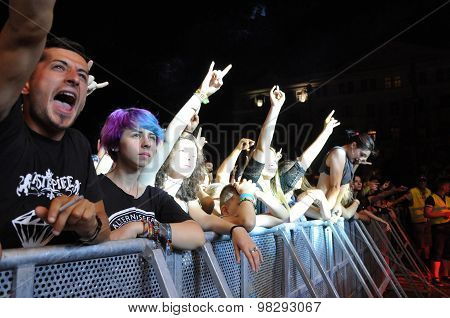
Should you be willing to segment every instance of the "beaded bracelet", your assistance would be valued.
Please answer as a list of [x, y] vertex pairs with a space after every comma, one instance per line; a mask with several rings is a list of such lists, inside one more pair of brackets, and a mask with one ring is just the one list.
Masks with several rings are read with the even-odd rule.
[[143, 224], [143, 233], [137, 237], [147, 238], [161, 244], [168, 255], [172, 252], [172, 232], [171, 227], [169, 223], [161, 223], [155, 219], [148, 220], [142, 219], [141, 221]]
[[208, 96], [204, 93], [199, 90], [201, 89], [197, 89], [195, 93], [193, 94], [196, 96], [197, 96], [202, 104], [208, 104], [209, 102]]

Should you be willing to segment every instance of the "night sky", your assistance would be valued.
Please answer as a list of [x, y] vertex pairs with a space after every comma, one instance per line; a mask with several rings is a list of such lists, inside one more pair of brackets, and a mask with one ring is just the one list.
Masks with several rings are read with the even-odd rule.
[[[201, 122], [216, 123], [227, 121], [240, 122], [235, 118], [231, 118], [229, 109], [235, 95], [249, 88], [269, 87], [274, 83], [282, 85], [290, 79], [309, 73], [323, 71], [332, 72], [341, 70], [447, 1], [440, 0], [406, 1], [360, 1], [356, 2], [312, 0], [306, 1], [242, 1], [236, 2], [220, 1], [207, 3], [163, 1], [94, 1], [57, 1], [53, 29], [54, 34], [71, 38], [83, 44], [95, 63], [92, 72], [99, 81], [109, 80], [110, 86], [90, 96], [85, 109], [75, 125], [94, 143], [104, 120], [111, 110], [118, 107], [135, 106], [147, 108], [157, 115], [161, 123], [167, 123], [196, 89], [205, 75], [211, 60], [215, 61], [217, 66], [223, 68], [229, 63], [233, 63], [233, 68], [225, 80], [224, 88], [213, 97], [215, 107], [205, 107], [201, 114]], [[398, 40], [407, 43], [438, 48], [450, 48], [449, 4], [401, 36]], [[0, 17], [3, 22], [7, 12], [5, 5], [0, 4]]]

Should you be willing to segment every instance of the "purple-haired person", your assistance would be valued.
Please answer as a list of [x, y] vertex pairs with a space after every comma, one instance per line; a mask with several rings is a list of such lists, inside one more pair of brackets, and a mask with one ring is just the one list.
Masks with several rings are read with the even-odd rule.
[[114, 167], [109, 173], [100, 176], [100, 184], [104, 197], [104, 202], [109, 220], [112, 240], [129, 239], [139, 237], [144, 237], [159, 241], [169, 248], [188, 249], [194, 249], [204, 244], [205, 239], [201, 227], [184, 212], [169, 194], [158, 188], [141, 184], [138, 180], [139, 175], [144, 167], [149, 164], [155, 154], [157, 147], [164, 139], [164, 133], [154, 115], [145, 109], [133, 108], [118, 109], [109, 115], [101, 131], [101, 143], [115, 163]]

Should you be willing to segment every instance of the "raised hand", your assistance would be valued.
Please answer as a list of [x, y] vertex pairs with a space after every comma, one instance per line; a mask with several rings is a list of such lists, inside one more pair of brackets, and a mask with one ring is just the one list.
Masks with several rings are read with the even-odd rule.
[[239, 142], [237, 146], [238, 149], [242, 151], [249, 151], [249, 149], [256, 143], [253, 140], [245, 138], [242, 138]]
[[[98, 83], [95, 81], [95, 77], [91, 75], [90, 74], [88, 78], [87, 91], [87, 97], [97, 89], [103, 88], [109, 85], [109, 82]], [[90, 70], [93, 64], [93, 62], [91, 59], [88, 63], [88, 69]]]
[[335, 110], [332, 110], [330, 114], [327, 117], [324, 122], [324, 130], [328, 131], [330, 134], [332, 133], [334, 128], [340, 125], [340, 122], [333, 117], [333, 115], [335, 112]]
[[284, 104], [285, 100], [285, 93], [280, 90], [278, 85], [276, 85], [271, 89], [270, 94], [271, 105], [274, 106], [280, 107]]
[[219, 90], [223, 84], [223, 79], [227, 74], [232, 67], [232, 65], [231, 64], [227, 66], [224, 70], [214, 70], [214, 64], [215, 66], [214, 60], [211, 64], [207, 74], [204, 79], [199, 89], [202, 94], [204, 94], [208, 97], [210, 96]]
[[206, 138], [201, 136], [202, 130], [202, 129], [200, 126], [198, 133], [196, 137], [197, 141], [198, 144], [200, 149], [203, 149], [204, 146], [207, 142]]
[[282, 148], [280, 148], [280, 149], [276, 154], [276, 158], [278, 162], [282, 157]]
[[238, 183], [234, 183], [233, 185], [236, 189], [239, 194], [243, 194], [245, 193], [250, 194], [254, 194], [257, 188], [256, 189], [256, 184], [254, 183], [250, 180], [243, 179]]
[[187, 126], [186, 125], [185, 131], [191, 133], [193, 133], [199, 124], [199, 118], [198, 114], [194, 114]]

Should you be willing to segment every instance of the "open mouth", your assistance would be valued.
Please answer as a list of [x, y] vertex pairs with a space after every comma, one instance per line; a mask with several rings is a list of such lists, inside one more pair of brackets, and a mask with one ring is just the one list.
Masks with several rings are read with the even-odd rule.
[[55, 95], [54, 100], [59, 102], [59, 104], [63, 110], [67, 111], [71, 111], [76, 101], [76, 96], [74, 93], [67, 91], [61, 91]]

